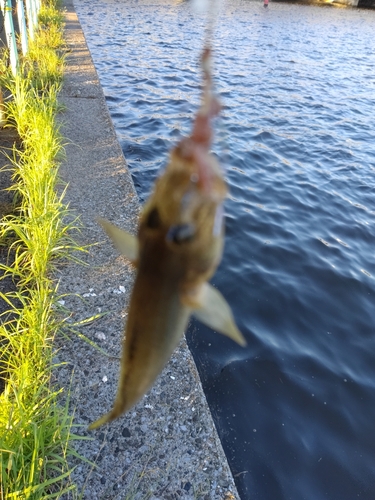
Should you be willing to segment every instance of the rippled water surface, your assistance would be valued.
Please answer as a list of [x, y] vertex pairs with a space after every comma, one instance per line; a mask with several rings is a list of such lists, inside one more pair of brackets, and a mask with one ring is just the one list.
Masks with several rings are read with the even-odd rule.
[[[217, 426], [242, 498], [256, 500], [346, 500], [375, 498], [375, 72], [375, 12], [296, 5], [271, 4], [267, 12], [258, 1], [228, 0], [222, 5], [215, 36], [215, 79], [224, 106], [215, 148], [224, 165], [231, 194], [226, 204], [227, 235], [224, 259], [212, 282], [227, 296], [249, 345], [245, 349], [195, 323], [188, 335]], [[76, 0], [76, 6], [102, 83], [119, 138], [141, 199], [145, 200], [160, 167], [165, 165], [168, 151], [181, 135], [188, 133], [199, 99], [200, 74], [198, 64], [205, 18], [191, 11], [190, 2], [167, 0], [96, 1]]]

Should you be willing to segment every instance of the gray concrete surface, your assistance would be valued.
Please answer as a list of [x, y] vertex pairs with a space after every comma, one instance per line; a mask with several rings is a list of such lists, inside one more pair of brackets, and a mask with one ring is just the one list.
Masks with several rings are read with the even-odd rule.
[[76, 441], [76, 451], [95, 465], [75, 460], [76, 467], [72, 477], [84, 499], [196, 499], [228, 500], [239, 498], [210, 414], [191, 355], [183, 339], [155, 385], [133, 410], [118, 420], [91, 433], [86, 426], [111, 408], [117, 387], [122, 337], [134, 275], [134, 271], [124, 258], [119, 256], [95, 221], [97, 215], [105, 217], [131, 232], [135, 233], [140, 207], [127, 165], [117, 140], [93, 63], [71, 0], [64, 1], [66, 11], [66, 40], [68, 49], [65, 82], [59, 101], [65, 108], [60, 117], [62, 134], [66, 139], [66, 158], [60, 170], [62, 180], [69, 184], [65, 200], [81, 219], [82, 229], [76, 238], [81, 244], [90, 245], [84, 258], [86, 266], [70, 262], [59, 270], [59, 292], [66, 295], [61, 301], [71, 324], [102, 313], [106, 315], [78, 328], [79, 332], [97, 344], [110, 355], [103, 355], [73, 333], [57, 346], [55, 361], [63, 364], [56, 372], [56, 380], [70, 395], [76, 433], [91, 439]]

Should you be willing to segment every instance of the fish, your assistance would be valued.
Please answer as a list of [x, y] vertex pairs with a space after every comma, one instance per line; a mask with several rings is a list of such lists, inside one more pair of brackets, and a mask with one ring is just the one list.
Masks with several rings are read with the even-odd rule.
[[246, 345], [245, 338], [237, 327], [230, 307], [221, 293], [207, 282], [213, 275], [222, 257], [224, 241], [224, 216], [223, 203], [228, 191], [222, 170], [217, 160], [210, 151], [213, 133], [211, 121], [220, 111], [220, 104], [212, 89], [211, 68], [211, 48], [205, 47], [201, 60], [204, 78], [201, 104], [195, 118], [190, 136], [182, 138], [171, 151], [169, 161], [163, 173], [156, 181], [151, 195], [144, 207], [140, 218], [137, 237], [131, 235], [104, 219], [97, 220], [119, 251], [135, 264], [137, 271], [131, 296], [122, 352], [119, 382], [115, 402], [111, 411], [89, 426], [90, 431], [114, 420], [134, 406], [152, 386], [173, 353], [186, 329], [191, 315], [214, 330], [229, 337], [242, 346]]

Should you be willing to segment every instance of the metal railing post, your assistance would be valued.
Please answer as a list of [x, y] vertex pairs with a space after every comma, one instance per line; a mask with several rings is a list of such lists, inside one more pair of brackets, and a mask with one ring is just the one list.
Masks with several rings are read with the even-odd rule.
[[34, 16], [33, 12], [34, 8], [34, 4], [33, 0], [26, 0], [26, 7], [27, 19], [28, 33], [31, 40], [35, 39], [34, 38], [34, 33], [36, 25], [36, 23], [34, 20]]
[[12, 4], [11, 0], [7, 0], [1, 3], [5, 6], [2, 5], [4, 17], [4, 23], [7, 42], [9, 50], [10, 58], [10, 63], [13, 75], [16, 75], [18, 68], [18, 55], [15, 36], [13, 20], [12, 15]]
[[38, 20], [38, 13], [39, 11], [38, 7], [37, 0], [31, 0], [33, 5], [33, 7], [32, 11], [33, 17], [34, 29], [36, 28]]
[[17, 11], [19, 27], [20, 31], [21, 43], [23, 55], [27, 54], [28, 48], [27, 30], [26, 23], [24, 5], [23, 0], [18, 0], [17, 5]]

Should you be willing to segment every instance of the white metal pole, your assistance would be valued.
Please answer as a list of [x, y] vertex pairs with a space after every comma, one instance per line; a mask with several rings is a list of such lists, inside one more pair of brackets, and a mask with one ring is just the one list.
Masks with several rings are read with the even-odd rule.
[[27, 32], [25, 14], [24, 5], [23, 0], [18, 0], [17, 3], [17, 8], [18, 20], [20, 31], [21, 43], [23, 55], [27, 53], [28, 49], [28, 45]]
[[10, 62], [12, 71], [15, 76], [18, 68], [18, 56], [14, 28], [12, 14], [12, 5], [11, 0], [6, 0], [5, 6], [4, 19], [4, 23], [6, 36], [10, 55]]
[[33, 1], [31, 0], [26, 0], [26, 5], [27, 21], [28, 31], [30, 39], [33, 40], [34, 38], [34, 25], [33, 6]]
[[37, 26], [38, 18], [38, 11], [37, 4], [36, 0], [31, 0], [33, 6], [32, 9], [32, 15], [34, 27], [34, 31]]

